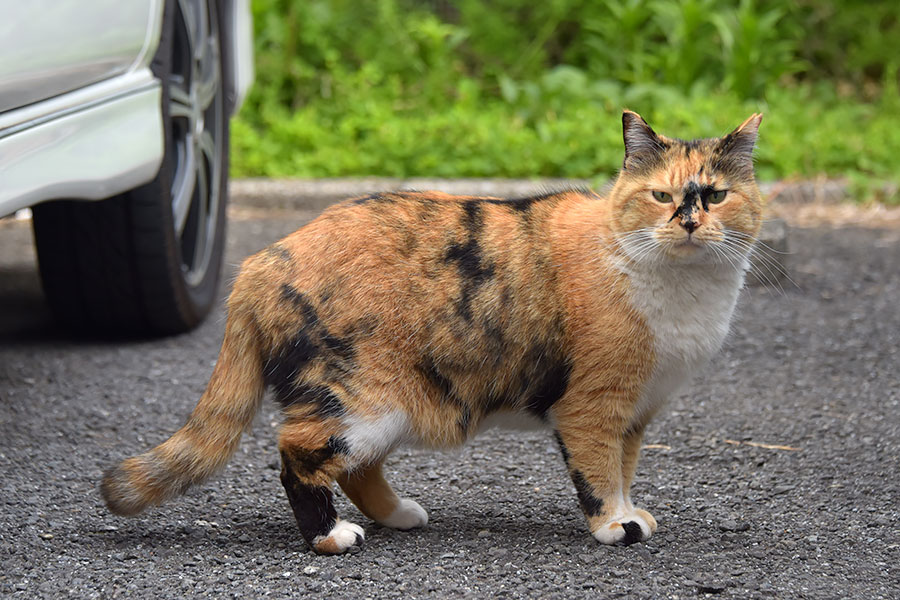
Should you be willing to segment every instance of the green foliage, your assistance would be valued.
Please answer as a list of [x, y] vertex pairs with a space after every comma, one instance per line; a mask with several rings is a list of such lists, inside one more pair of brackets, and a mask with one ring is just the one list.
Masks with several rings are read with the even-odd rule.
[[233, 130], [233, 168], [236, 175], [321, 176], [374, 174], [400, 176], [587, 176], [613, 172], [621, 162], [620, 111], [625, 106], [639, 111], [661, 130], [680, 137], [721, 135], [757, 109], [765, 113], [758, 165], [764, 178], [861, 172], [875, 179], [896, 174], [900, 155], [900, 112], [894, 44], [900, 37], [900, 6], [893, 0], [802, 0], [790, 3], [773, 0], [508, 0], [367, 0], [255, 0], [257, 81]]

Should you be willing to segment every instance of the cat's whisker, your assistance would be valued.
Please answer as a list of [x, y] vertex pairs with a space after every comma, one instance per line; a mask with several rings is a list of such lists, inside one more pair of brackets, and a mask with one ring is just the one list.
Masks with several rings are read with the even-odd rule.
[[773, 295], [777, 292], [781, 295], [784, 295], [784, 291], [782, 286], [778, 284], [777, 280], [773, 281], [772, 277], [756, 265], [748, 272], [761, 284], [768, 294]]
[[638, 253], [644, 249], [654, 247], [658, 245], [655, 240], [649, 239], [651, 240], [640, 240], [632, 243], [628, 249], [634, 254]]
[[732, 235], [743, 241], [746, 241], [757, 246], [764, 248], [772, 253], [783, 255], [791, 255], [795, 254], [794, 252], [777, 250], [759, 239], [759, 238], [743, 232], [742, 232], [732, 230], [725, 233], [728, 235]]
[[790, 282], [795, 288], [800, 289], [798, 284], [792, 279], [786, 270], [778, 261], [767, 255], [766, 251], [756, 246], [749, 246], [739, 243], [737, 245], [747, 252], [748, 259], [751, 259], [751, 266], [754, 274], [761, 273], [765, 274], [769, 286], [778, 288], [784, 295], [784, 290], [779, 281], [782, 277]]
[[661, 246], [659, 242], [655, 237], [656, 227], [644, 227], [615, 236], [619, 245], [622, 249], [629, 260], [635, 263], [643, 263], [656, 264], [662, 256]]
[[639, 229], [631, 230], [626, 232], [615, 234], [614, 237], [617, 240], [627, 240], [634, 237], [641, 237], [645, 238], [649, 235], [653, 233], [656, 228], [654, 227], [644, 227]]
[[753, 254], [759, 259], [753, 263], [755, 269], [766, 272], [771, 278], [775, 280], [775, 284], [783, 295], [785, 291], [780, 281], [781, 277], [785, 279], [796, 288], [800, 290], [800, 287], [787, 273], [780, 265], [762, 254]]
[[647, 258], [652, 257], [655, 259], [659, 257], [653, 254], [661, 255], [662, 250], [659, 244], [654, 241], [650, 241], [639, 247], [631, 257], [630, 257], [634, 263], [649, 262], [655, 263], [657, 260], [650, 261], [646, 261]]
[[627, 255], [633, 255], [648, 245], [653, 243], [649, 240], [636, 239], [632, 240], [631, 239], [620, 243], [619, 246]]
[[[724, 249], [715, 244], [710, 244], [708, 246], [714, 254], [717, 259], [722, 258], [737, 272], [741, 272], [742, 270], [731, 258], [725, 251]], [[717, 260], [716, 262], [720, 264], [724, 264]]]
[[749, 257], [757, 257], [758, 261], [765, 265], [780, 276], [782, 276], [799, 289], [799, 285], [791, 279], [785, 268], [758, 246], [754, 245], [750, 242], [739, 239], [732, 239], [728, 242], [741, 248], [747, 252]]
[[[799, 289], [799, 286], [791, 279], [782, 266], [759, 250], [746, 242], [732, 239], [725, 242], [722, 246], [729, 248], [732, 252], [745, 254], [751, 265], [750, 271], [757, 280], [768, 288], [776, 289], [783, 295], [785, 292], [779, 281], [782, 276]], [[759, 260], [755, 262], [751, 260], [754, 256]]]

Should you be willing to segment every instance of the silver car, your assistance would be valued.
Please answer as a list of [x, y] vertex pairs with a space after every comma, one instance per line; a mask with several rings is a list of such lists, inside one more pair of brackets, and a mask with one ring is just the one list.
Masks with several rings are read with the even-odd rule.
[[215, 302], [224, 242], [230, 116], [239, 108], [253, 78], [250, 0], [0, 0], [0, 187], [0, 217], [31, 206], [42, 285], [55, 316], [68, 327], [93, 333], [163, 334], [187, 331], [202, 320]]

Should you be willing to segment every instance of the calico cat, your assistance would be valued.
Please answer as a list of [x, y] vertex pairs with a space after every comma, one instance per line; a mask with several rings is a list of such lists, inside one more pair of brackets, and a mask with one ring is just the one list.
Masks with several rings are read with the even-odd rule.
[[408, 443], [439, 447], [460, 445], [490, 423], [528, 414], [554, 431], [592, 535], [603, 544], [631, 543], [649, 538], [658, 526], [651, 514], [633, 505], [629, 492], [645, 426], [663, 402], [718, 351], [725, 337], [761, 221], [762, 202], [754, 177], [752, 155], [761, 115], [755, 114], [723, 138], [684, 141], [657, 135], [637, 113], [623, 113], [625, 155], [623, 168], [606, 196], [573, 190], [514, 200], [412, 192], [372, 194], [335, 205], [311, 223], [245, 261], [230, 296], [224, 342], [208, 387], [184, 426], [156, 449], [126, 460], [106, 474], [100, 489], [111, 511], [132, 516], [207, 479], [227, 462], [270, 387], [284, 410], [279, 445], [283, 465], [281, 477], [303, 538], [318, 553], [336, 554], [363, 542], [363, 528], [336, 516], [331, 488], [335, 479], [365, 515], [388, 528], [409, 529], [427, 524], [427, 514], [418, 503], [397, 496], [383, 476], [382, 463], [395, 446]]

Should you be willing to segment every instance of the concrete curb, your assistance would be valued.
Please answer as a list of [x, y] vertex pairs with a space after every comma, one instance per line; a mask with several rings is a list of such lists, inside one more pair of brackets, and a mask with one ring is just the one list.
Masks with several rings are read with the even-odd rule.
[[[351, 197], [378, 191], [409, 190], [439, 190], [450, 194], [507, 197], [517, 197], [574, 187], [595, 187], [590, 179], [461, 179], [364, 177], [360, 178], [299, 179], [239, 179], [231, 182], [231, 201], [245, 207], [321, 210], [338, 201]], [[763, 183], [760, 187], [762, 192], [771, 202], [788, 203], [835, 203], [847, 200], [850, 196], [847, 183], [835, 180]]]
[[533, 180], [511, 179], [462, 179], [365, 177], [360, 178], [304, 179], [239, 179], [231, 182], [231, 200], [239, 205], [257, 208], [298, 208], [321, 210], [334, 203], [350, 197], [359, 196], [374, 192], [404, 190], [437, 190], [456, 195], [468, 195], [508, 197], [522, 197], [532, 194], [574, 187], [590, 187], [590, 180], [562, 179], [539, 179]]

